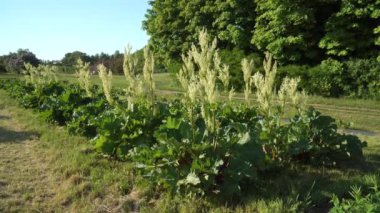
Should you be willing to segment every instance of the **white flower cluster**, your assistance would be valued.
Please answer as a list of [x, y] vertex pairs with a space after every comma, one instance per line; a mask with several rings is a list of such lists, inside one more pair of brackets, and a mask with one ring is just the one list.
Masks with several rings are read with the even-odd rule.
[[[251, 85], [253, 85], [255, 89], [255, 93], [259, 108], [265, 115], [270, 116], [274, 113], [283, 113], [288, 99], [297, 110], [304, 108], [306, 104], [307, 96], [305, 92], [301, 92], [297, 91], [300, 80], [299, 78], [293, 79], [286, 77], [283, 81], [277, 94], [276, 93], [274, 85], [277, 71], [277, 62], [273, 60], [272, 54], [267, 53], [264, 60], [263, 65], [265, 73], [264, 75], [258, 72], [251, 76], [253, 69], [253, 61], [248, 62], [247, 58], [242, 60], [242, 70], [244, 74], [245, 88], [244, 92], [245, 96], [245, 100], [249, 106], [249, 97], [252, 90]], [[278, 106], [277, 102], [277, 98], [280, 103]]]
[[112, 84], [112, 71], [108, 71], [106, 67], [102, 64], [99, 64], [97, 67], [99, 75], [100, 80], [101, 78], [103, 89], [106, 99], [111, 105], [114, 104], [114, 99], [113, 99], [111, 94]]
[[[204, 28], [199, 35], [199, 46], [193, 45], [186, 55], [182, 55], [183, 65], [177, 76], [178, 79], [185, 92], [185, 98], [188, 104], [190, 114], [191, 114], [198, 96], [201, 104], [201, 113], [205, 120], [209, 131], [214, 133], [216, 126], [216, 120], [214, 116], [215, 105], [219, 96], [219, 92], [217, 88], [217, 80], [219, 79], [222, 83], [225, 91], [229, 90], [230, 77], [229, 68], [228, 66], [221, 63], [221, 59], [216, 48], [217, 44], [216, 38], [211, 43], [206, 30]], [[232, 99], [235, 90], [232, 87], [229, 93], [229, 98]]]
[[136, 70], [138, 62], [138, 59], [132, 53], [132, 48], [129, 44], [125, 49], [124, 56], [123, 71], [128, 84], [127, 88], [124, 90], [126, 94], [127, 98], [128, 106], [128, 110], [133, 111], [134, 109], [134, 105], [138, 100], [138, 99], [142, 97], [144, 92], [143, 83], [139, 76], [137, 75], [136, 74]]
[[147, 96], [151, 97], [150, 98], [150, 103], [152, 107], [154, 103], [154, 96], [155, 84], [153, 76], [154, 71], [155, 67], [154, 55], [153, 54], [148, 47], [145, 47], [144, 50], [144, 56], [145, 60], [143, 70], [144, 84], [147, 88]]
[[23, 73], [25, 76], [26, 81], [32, 84], [38, 89], [42, 88], [45, 85], [57, 81], [56, 72], [58, 67], [46, 65], [38, 65], [38, 67], [35, 67], [29, 63], [25, 63], [27, 64], [24, 64], [25, 69]]
[[89, 68], [89, 63], [86, 63], [84, 62], [79, 58], [75, 67], [76, 68], [76, 72], [78, 79], [80, 87], [86, 91], [87, 96], [91, 97], [92, 95], [90, 88], [91, 88], [91, 76]]

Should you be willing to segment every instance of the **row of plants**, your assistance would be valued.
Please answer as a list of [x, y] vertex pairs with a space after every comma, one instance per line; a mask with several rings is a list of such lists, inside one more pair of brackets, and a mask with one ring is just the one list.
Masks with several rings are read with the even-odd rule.
[[[277, 92], [275, 85], [277, 65], [269, 54], [264, 61], [264, 73], [255, 72], [253, 62], [246, 59], [242, 61], [245, 100], [244, 104], [231, 102], [235, 90], [230, 84], [229, 67], [223, 64], [216, 48], [216, 40], [211, 42], [205, 30], [199, 34], [199, 45], [193, 45], [189, 53], [183, 56], [183, 65], [177, 76], [185, 92], [181, 100], [158, 100], [154, 94], [155, 87], [153, 78], [154, 58], [149, 49], [144, 49], [145, 63], [142, 76], [135, 74], [137, 61], [131, 53], [131, 48], [126, 48], [124, 62], [124, 72], [126, 79], [126, 89], [122, 91], [112, 88], [112, 73], [102, 65], [98, 66], [99, 77], [102, 81], [102, 88], [92, 85], [87, 63], [78, 60], [77, 71], [79, 84], [71, 84], [57, 81], [54, 76], [54, 68], [41, 65], [37, 67], [26, 65], [25, 80], [7, 80], [2, 82], [0, 88], [5, 90], [23, 107], [37, 109], [48, 121], [67, 126], [69, 133], [87, 136], [98, 152], [117, 160], [134, 162], [134, 170], [159, 191], [164, 190], [173, 195], [178, 194], [193, 197], [204, 196], [227, 200], [237, 200], [260, 179], [264, 178], [266, 172], [283, 168], [292, 164], [303, 164], [333, 166], [348, 160], [359, 160], [363, 159], [362, 148], [367, 144], [354, 136], [339, 133], [336, 121], [331, 117], [323, 115], [312, 108], [306, 108], [306, 93], [298, 91], [299, 79], [285, 78]], [[285, 107], [294, 107], [296, 114], [286, 123], [283, 118]], [[254, 107], [250, 101], [254, 93], [260, 106]], [[219, 95], [222, 91], [228, 93], [228, 100]]]

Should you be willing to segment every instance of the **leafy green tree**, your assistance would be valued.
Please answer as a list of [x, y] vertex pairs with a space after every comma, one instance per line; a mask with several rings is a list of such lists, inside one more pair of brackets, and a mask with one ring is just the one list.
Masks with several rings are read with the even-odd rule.
[[84, 62], [88, 62], [90, 61], [90, 57], [85, 53], [78, 51], [73, 51], [75, 52], [67, 53], [66, 53], [64, 57], [61, 61], [64, 65], [69, 66], [74, 66], [77, 62], [78, 59], [80, 59]]
[[375, 33], [379, 33], [379, 21], [379, 13], [380, 1], [376, 0], [341, 0], [340, 9], [328, 19], [325, 25], [326, 33], [318, 45], [325, 50], [328, 55], [344, 58], [355, 57], [369, 57], [373, 56], [380, 51], [380, 48], [375, 46], [374, 44], [379, 42], [379, 37], [376, 38]]
[[106, 62], [105, 60], [105, 65], [114, 73], [123, 73], [123, 65], [124, 55], [119, 52], [120, 51], [115, 51], [115, 53], [109, 57], [109, 58]]
[[251, 42], [261, 51], [268, 51], [273, 54], [276, 59], [283, 63], [295, 63], [315, 61], [319, 61], [322, 53], [318, 47], [318, 43], [321, 37], [321, 30], [320, 26], [323, 25], [323, 21], [332, 13], [336, 1], [332, 0], [321, 0], [317, 1], [303, 0], [255, 0], [257, 5], [256, 9], [257, 15], [253, 36]]
[[[379, 20], [380, 17], [380, 1], [377, 1], [375, 5], [377, 5], [376, 6], [371, 15], [371, 18], [378, 20]], [[374, 29], [374, 33], [376, 36], [375, 41], [375, 45], [380, 46], [380, 21], [378, 21], [377, 27]], [[380, 50], [377, 57], [377, 59], [380, 63]]]
[[255, 5], [252, 0], [241, 0], [237, 1], [229, 0], [153, 0], [150, 1], [151, 9], [147, 10], [146, 19], [143, 23], [143, 27], [151, 37], [150, 40], [150, 45], [157, 56], [165, 60], [167, 67], [171, 62], [180, 60], [180, 55], [188, 50], [193, 42], [197, 40], [198, 33], [201, 29], [206, 28], [212, 37], [217, 37], [219, 41], [218, 48], [227, 49], [239, 48], [246, 52], [251, 50], [255, 47], [249, 42], [252, 35], [252, 31], [255, 19]]
[[185, 26], [186, 26], [184, 17], [181, 14], [181, 9], [180, 4], [183, 4], [184, 1], [180, 0], [153, 0], [148, 3], [151, 5], [151, 9], [148, 10], [146, 16], [145, 14], [146, 19], [143, 23], [143, 27], [147, 32], [150, 36], [150, 45], [155, 53], [162, 57], [166, 59], [174, 58], [178, 58], [181, 51], [188, 48], [186, 41], [186, 37], [190, 34], [186, 31]]
[[[206, 5], [201, 8], [205, 20], [211, 20], [207, 27], [211, 35], [217, 37], [219, 43], [219, 48], [228, 49], [233, 50], [231, 49], [237, 48], [246, 51], [250, 51], [254, 49], [254, 46], [250, 42], [253, 33], [252, 32], [255, 21], [256, 14], [255, 9], [256, 6], [253, 0], [216, 0], [212, 1], [206, 1]], [[193, 33], [199, 33], [194, 31], [193, 31]]]

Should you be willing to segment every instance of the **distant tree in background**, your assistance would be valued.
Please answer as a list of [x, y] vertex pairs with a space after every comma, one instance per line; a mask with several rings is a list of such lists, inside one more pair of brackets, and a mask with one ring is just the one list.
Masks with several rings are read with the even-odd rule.
[[68, 53], [67, 52], [61, 61], [61, 63], [67, 66], [74, 66], [77, 62], [78, 59], [80, 59], [84, 62], [90, 62], [90, 57], [85, 53], [78, 51], [73, 51], [75, 52]]
[[[78, 51], [73, 52], [65, 54], [65, 57], [61, 60], [60, 67], [61, 72], [74, 72], [74, 65], [76, 64], [75, 60], [80, 59], [85, 62], [90, 62], [90, 70], [96, 71], [96, 65], [102, 64], [110, 70], [115, 74], [119, 74], [123, 73], [123, 66], [124, 54], [117, 50], [112, 54], [108, 54], [103, 52], [99, 54], [92, 55], [88, 55], [85, 53]], [[141, 49], [136, 51], [132, 54], [136, 54], [139, 60], [137, 72], [142, 72], [142, 68], [144, 63], [143, 49]], [[159, 64], [157, 67], [160, 68]]]
[[21, 73], [24, 68], [24, 63], [29, 63], [33, 65], [33, 66], [37, 66], [41, 61], [36, 57], [36, 55], [27, 49], [18, 49], [17, 52], [13, 53], [12, 52], [7, 55], [1, 56], [0, 61], [0, 72], [3, 71], [13, 73]]
[[0, 56], [0, 73], [2, 73], [6, 72], [5, 60], [5, 56]]

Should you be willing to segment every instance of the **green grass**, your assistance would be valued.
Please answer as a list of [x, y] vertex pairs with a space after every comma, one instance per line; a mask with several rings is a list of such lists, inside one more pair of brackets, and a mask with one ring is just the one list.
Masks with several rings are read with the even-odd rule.
[[[159, 74], [155, 74], [154, 77], [156, 85], [156, 88], [160, 90], [171, 90], [178, 91], [180, 90], [179, 85], [175, 78], [171, 74], [167, 73], [161, 73]], [[124, 76], [122, 75], [118, 75], [114, 74], [113, 76], [112, 83], [114, 87], [121, 88], [125, 88], [127, 84], [127, 82]], [[73, 74], [67, 74], [61, 73], [57, 75], [60, 80], [66, 80], [70, 82], [77, 82], [77, 77]], [[101, 84], [101, 82], [98, 76], [93, 74], [92, 78], [93, 82], [99, 85]]]

